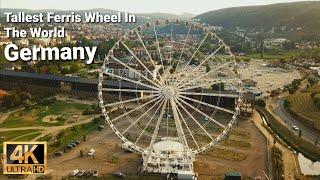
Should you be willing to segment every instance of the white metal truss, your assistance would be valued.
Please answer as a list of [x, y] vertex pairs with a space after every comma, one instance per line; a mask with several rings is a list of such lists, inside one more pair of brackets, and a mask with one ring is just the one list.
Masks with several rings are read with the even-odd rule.
[[[153, 165], [157, 167], [153, 172], [168, 173], [170, 170], [176, 172], [184, 165], [193, 171], [193, 162], [196, 155], [209, 149], [217, 144], [220, 140], [224, 138], [239, 114], [242, 95], [242, 84], [237, 70], [238, 66], [234, 56], [231, 51], [229, 46], [205, 25], [198, 23], [194, 23], [171, 20], [167, 20], [164, 22], [157, 21], [140, 26], [127, 33], [117, 41], [106, 57], [99, 73], [98, 96], [100, 106], [106, 122], [117, 136], [132, 149], [142, 154], [143, 158], [143, 169], [147, 171], [152, 171], [150, 166]], [[235, 67], [236, 77], [217, 78], [212, 82], [227, 82], [231, 80], [238, 82], [238, 91], [233, 93], [223, 92], [200, 92], [196, 90], [206, 87], [204, 83], [198, 83], [203, 78], [209, 77], [211, 74], [230, 66]], [[173, 33], [175, 27], [181, 27], [181, 24], [185, 23], [185, 38], [176, 44], [182, 47], [176, 60], [170, 55], [170, 63], [165, 63], [163, 55], [165, 51], [161, 44], [165, 37], [159, 34], [160, 30], [157, 30], [158, 25], [163, 23], [170, 27], [169, 39], [168, 41], [172, 48], [175, 44]], [[188, 76], [183, 77], [179, 74], [186, 73], [193, 73], [208, 62], [213, 57], [222, 50], [232, 59], [220, 64], [209, 71], [201, 74], [191, 80]], [[212, 49], [197, 66], [190, 66], [190, 62], [202, 51], [203, 44], [210, 38], [218, 42], [218, 48]], [[234, 109], [228, 109], [223, 107], [218, 104], [211, 104], [198, 97], [204, 97], [231, 98], [236, 99]], [[110, 60], [114, 61], [124, 69], [134, 72], [140, 79], [134, 79], [122, 74], [117, 74], [108, 70], [106, 66]], [[123, 46], [122, 51], [126, 51], [126, 55], [130, 54], [131, 58], [130, 63], [135, 63], [143, 68], [139, 70], [134, 68], [117, 56], [116, 52], [119, 51], [119, 45]], [[178, 153], [159, 153], [157, 148], [169, 148], [162, 146], [161, 142], [170, 143], [177, 143], [177, 149], [182, 148]], [[232, 117], [228, 123], [223, 123], [211, 115], [210, 112], [220, 111], [229, 115]], [[143, 47], [141, 48], [146, 55], [143, 59], [136, 55], [134, 50], [130, 45], [130, 38], [137, 42]], [[119, 88], [104, 87], [105, 79], [110, 77], [118, 80]], [[113, 108], [126, 107], [132, 107], [117, 116], [110, 116], [109, 107]], [[104, 98], [111, 95], [118, 93], [119, 101], [107, 103]], [[135, 131], [134, 127], [138, 130], [137, 137], [133, 140], [129, 140], [124, 134]], [[206, 127], [209, 124], [220, 129], [219, 136], [214, 136], [212, 131]], [[192, 35], [202, 38], [194, 45], [189, 45], [188, 42]], [[182, 63], [182, 57], [188, 47], [191, 57]], [[121, 130], [117, 127], [117, 123], [127, 123], [125, 128]], [[209, 140], [205, 143], [199, 140], [199, 134], [204, 136]], [[123, 87], [119, 84], [123, 81], [135, 88]], [[176, 67], [172, 75], [169, 71], [172, 66], [174, 60]], [[142, 141], [145, 136], [149, 138], [146, 146], [141, 144], [147, 140]], [[182, 72], [188, 67], [194, 67], [190, 72]], [[153, 59], [153, 54], [159, 54], [159, 60]], [[172, 163], [176, 163], [178, 167], [170, 168]], [[145, 36], [152, 34], [153, 38], [146, 39]], [[125, 94], [135, 95], [136, 97], [125, 97]], [[149, 30], [150, 34], [142, 33], [145, 29]], [[161, 163], [167, 164], [164, 167], [158, 167]], [[198, 35], [195, 30], [200, 31], [203, 36]], [[161, 65], [162, 73], [156, 68]], [[155, 71], [154, 73], [150, 68], [151, 66]], [[176, 76], [175, 80], [170, 76]], [[139, 123], [145, 123], [141, 127]]]

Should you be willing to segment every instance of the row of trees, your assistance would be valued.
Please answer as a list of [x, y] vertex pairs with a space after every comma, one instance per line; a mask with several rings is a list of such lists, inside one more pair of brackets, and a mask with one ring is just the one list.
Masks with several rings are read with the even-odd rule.
[[298, 90], [301, 83], [301, 79], [294, 79], [291, 84], [290, 84], [286, 86], [285, 85], [285, 90], [288, 90], [289, 94], [293, 94], [294, 93]]

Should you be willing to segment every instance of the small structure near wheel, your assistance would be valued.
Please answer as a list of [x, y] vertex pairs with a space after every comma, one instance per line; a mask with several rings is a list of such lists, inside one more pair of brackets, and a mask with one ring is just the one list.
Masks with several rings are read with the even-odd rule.
[[225, 174], [224, 180], [241, 180], [241, 174], [238, 172], [229, 172]]

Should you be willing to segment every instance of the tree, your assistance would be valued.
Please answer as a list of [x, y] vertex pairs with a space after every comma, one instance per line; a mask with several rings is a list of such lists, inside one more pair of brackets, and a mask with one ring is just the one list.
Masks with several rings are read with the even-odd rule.
[[310, 85], [314, 85], [315, 84], [318, 82], [318, 79], [310, 77], [309, 76], [308, 81], [310, 84]]
[[259, 99], [255, 101], [255, 105], [257, 105], [257, 106], [265, 108], [266, 107], [266, 103], [263, 99]]
[[84, 153], [82, 149], [80, 151], [80, 157], [83, 157], [84, 155]]
[[298, 136], [300, 138], [302, 135], [302, 130], [300, 128]]
[[291, 107], [291, 102], [289, 100], [285, 99], [284, 102], [284, 107], [289, 108]]

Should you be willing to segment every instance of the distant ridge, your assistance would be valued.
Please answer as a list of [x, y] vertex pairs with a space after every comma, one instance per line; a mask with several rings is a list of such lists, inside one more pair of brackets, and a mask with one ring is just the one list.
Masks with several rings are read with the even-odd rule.
[[269, 5], [236, 7], [217, 10], [201, 14], [195, 17], [195, 19], [200, 19], [202, 22], [221, 26], [227, 28], [235, 28], [237, 27], [250, 29], [254, 28], [258, 30], [262, 29], [269, 30], [274, 27], [278, 28], [282, 28], [293, 29], [294, 32], [289, 33], [287, 32], [288, 35], [296, 36], [315, 37], [320, 38], [320, 1], [306, 1], [304, 2], [282, 3]]

